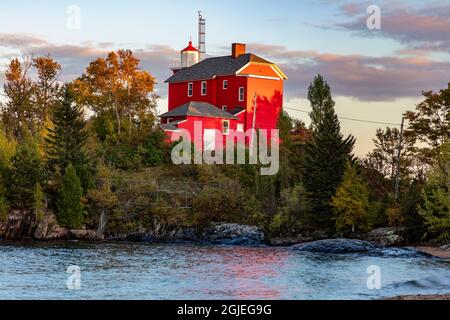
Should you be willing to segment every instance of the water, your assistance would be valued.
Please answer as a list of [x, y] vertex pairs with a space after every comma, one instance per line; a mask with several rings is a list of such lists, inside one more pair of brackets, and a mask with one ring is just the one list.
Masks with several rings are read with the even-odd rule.
[[[0, 246], [0, 299], [370, 299], [407, 294], [437, 294], [450, 292], [450, 260], [415, 258], [372, 257], [357, 255], [337, 256], [295, 252], [288, 248], [169, 245], [122, 244], [74, 244], [31, 245], [27, 246], [7, 245]], [[72, 265], [80, 266], [81, 273], [81, 289], [73, 291], [66, 288], [67, 268]], [[381, 290], [368, 290], [367, 285], [367, 268], [374, 265], [381, 269]]]

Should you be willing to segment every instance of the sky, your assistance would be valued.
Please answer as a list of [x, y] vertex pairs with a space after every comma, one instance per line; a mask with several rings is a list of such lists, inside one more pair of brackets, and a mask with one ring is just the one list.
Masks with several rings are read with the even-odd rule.
[[[329, 83], [336, 103], [336, 111], [340, 117], [399, 124], [405, 110], [412, 110], [421, 99], [421, 91], [443, 89], [450, 81], [450, 0], [433, 1], [397, 0], [370, 1], [342, 0], [259, 0], [191, 0], [147, 1], [83, 0], [60, 1], [42, 0], [1, 0], [0, 5], [0, 88], [4, 80], [3, 72], [12, 57], [32, 54], [36, 56], [50, 54], [63, 65], [62, 80], [69, 81], [80, 75], [91, 60], [106, 55], [108, 51], [121, 48], [132, 49], [141, 60], [141, 66], [158, 79], [157, 92], [161, 97], [158, 108], [161, 113], [167, 110], [167, 88], [164, 82], [171, 74], [170, 65], [191, 38], [197, 43], [197, 11], [201, 10], [207, 24], [207, 52], [209, 56], [228, 55], [233, 42], [247, 43], [249, 51], [278, 64], [289, 78], [285, 84], [285, 105], [287, 112], [309, 124], [308, 115], [291, 109], [311, 110], [306, 98], [308, 86], [317, 74], [322, 74]], [[376, 129], [386, 126], [341, 119], [343, 134], [353, 134], [357, 139], [355, 153], [362, 157], [374, 147], [372, 142]], [[369, 30], [367, 20], [374, 12], [366, 12], [372, 4], [380, 9], [380, 29]]]

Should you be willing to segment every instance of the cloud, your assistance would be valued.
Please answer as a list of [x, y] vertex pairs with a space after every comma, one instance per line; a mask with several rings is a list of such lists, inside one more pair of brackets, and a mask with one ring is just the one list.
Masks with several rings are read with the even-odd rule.
[[429, 51], [439, 51], [448, 52], [450, 49], [450, 4], [430, 4], [425, 7], [418, 8], [414, 8], [401, 2], [389, 2], [380, 5], [382, 30], [367, 30], [366, 23], [368, 16], [363, 5], [359, 3], [349, 3], [345, 4], [340, 7], [341, 13], [346, 17], [351, 19], [349, 21], [336, 24], [336, 27], [355, 32], [364, 36], [370, 36], [390, 38], [409, 47], [421, 49]]
[[0, 33], [0, 46], [5, 47], [23, 49], [36, 46], [44, 46], [48, 44], [45, 40], [39, 37], [33, 35], [25, 34], [5, 34]]
[[403, 57], [374, 57], [362, 55], [348, 55], [325, 53], [314, 51], [292, 51], [282, 46], [274, 46], [258, 44], [249, 44], [250, 49], [254, 52], [278, 62], [278, 64], [290, 79], [286, 83], [286, 98], [305, 97], [309, 85], [315, 76], [320, 73], [327, 79], [335, 95], [346, 96], [366, 101], [392, 101], [399, 98], [420, 96], [423, 90], [435, 90], [448, 86], [450, 70], [450, 62], [435, 61], [423, 56]]
[[[374, 57], [362, 55], [347, 55], [312, 51], [290, 50], [285, 46], [267, 45], [254, 43], [249, 45], [249, 51], [253, 52], [278, 64], [289, 77], [286, 83], [286, 100], [305, 97], [309, 85], [315, 76], [320, 73], [327, 79], [331, 86], [334, 95], [350, 97], [365, 101], [391, 101], [404, 97], [419, 97], [422, 90], [436, 90], [447, 86], [450, 72], [450, 62], [435, 61], [425, 55], [420, 55], [418, 50], [405, 52], [405, 56]], [[125, 46], [123, 44], [105, 43], [98, 44], [87, 42], [80, 45], [63, 45], [53, 44], [34, 36], [0, 34], [0, 39], [10, 39], [7, 46], [2, 43], [0, 49], [16, 49], [0, 55], [0, 60], [5, 61], [21, 52], [37, 56], [51, 54], [63, 67], [61, 80], [68, 81], [80, 76], [90, 62], [99, 57], [106, 57], [108, 51]], [[166, 45], [154, 44], [149, 44], [133, 50], [135, 54], [141, 61], [141, 68], [150, 72], [159, 81], [155, 91], [164, 98], [167, 94], [167, 86], [164, 82], [171, 74], [169, 67], [172, 61], [178, 58], [179, 52]]]
[[[53, 44], [33, 35], [15, 34], [0, 34], [0, 49], [6, 50], [6, 54], [0, 55], [0, 59], [6, 61], [18, 55], [27, 55], [40, 56], [49, 54], [62, 65], [61, 81], [70, 81], [81, 75], [90, 62], [100, 57], [106, 57], [107, 53], [112, 50], [122, 48], [124, 44], [106, 43], [102, 43], [96, 44], [92, 42], [85, 42], [79, 45], [63, 45]], [[167, 46], [154, 44], [149, 44], [143, 49], [138, 49], [132, 50], [141, 61], [141, 68], [150, 72], [158, 81], [157, 92], [161, 95], [166, 95], [166, 87], [163, 81], [170, 76], [171, 72], [169, 68], [171, 61], [177, 57], [179, 53], [175, 50]]]

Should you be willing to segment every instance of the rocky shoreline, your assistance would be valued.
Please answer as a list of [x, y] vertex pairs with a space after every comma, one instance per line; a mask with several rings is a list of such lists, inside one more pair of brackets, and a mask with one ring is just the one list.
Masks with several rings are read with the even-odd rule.
[[383, 299], [385, 300], [406, 301], [449, 301], [450, 299], [450, 292], [449, 294], [437, 295], [412, 295], [400, 296], [389, 298]]
[[448, 245], [439, 248], [429, 247], [406, 247], [405, 228], [384, 228], [376, 229], [365, 235], [360, 235], [357, 240], [343, 238], [329, 239], [325, 233], [316, 232], [283, 238], [267, 238], [262, 227], [232, 223], [212, 223], [207, 227], [200, 230], [169, 225], [154, 221], [145, 228], [127, 232], [107, 234], [99, 230], [72, 230], [61, 227], [57, 223], [55, 213], [49, 212], [38, 222], [33, 212], [16, 210], [11, 212], [6, 221], [0, 222], [0, 242], [28, 242], [32, 241], [49, 242], [74, 241], [95, 242], [129, 242], [152, 243], [187, 243], [221, 245], [254, 246], [261, 245], [291, 247], [294, 251], [317, 252], [335, 254], [347, 254], [356, 253], [374, 255], [415, 256], [431, 256], [446, 259], [450, 259], [450, 249]]

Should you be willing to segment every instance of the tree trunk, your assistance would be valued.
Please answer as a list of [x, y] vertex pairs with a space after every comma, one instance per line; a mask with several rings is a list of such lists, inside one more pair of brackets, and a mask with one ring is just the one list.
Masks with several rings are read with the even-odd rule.
[[117, 141], [120, 141], [121, 129], [121, 121], [119, 113], [117, 108], [116, 106], [115, 110], [117, 122], [117, 127], [118, 125], [117, 132]]

